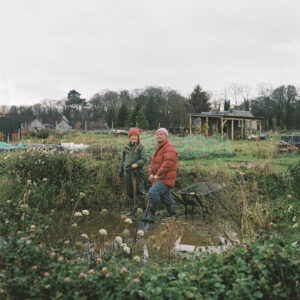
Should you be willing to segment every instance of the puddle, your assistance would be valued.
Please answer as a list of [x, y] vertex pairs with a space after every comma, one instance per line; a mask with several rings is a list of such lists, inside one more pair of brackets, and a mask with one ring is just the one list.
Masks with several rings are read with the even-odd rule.
[[[118, 235], [121, 235], [126, 227], [130, 230], [133, 236], [136, 232], [139, 220], [133, 220], [133, 224], [126, 224], [120, 214], [110, 213], [103, 214], [100, 212], [91, 212], [88, 216], [76, 217], [72, 215], [68, 215], [64, 212], [58, 212], [54, 217], [52, 231], [48, 238], [51, 241], [55, 242], [63, 241], [67, 239], [80, 239], [81, 234], [86, 234], [88, 237], [99, 236], [99, 230], [102, 228], [106, 229], [108, 234], [108, 238], [113, 238]], [[183, 232], [177, 240], [174, 249], [178, 251], [195, 252], [219, 252], [227, 248], [228, 246], [224, 237], [220, 234], [221, 230], [221, 224], [210, 222], [201, 216], [197, 217], [196, 216], [187, 218], [183, 216], [176, 219], [176, 225], [181, 228]], [[157, 218], [154, 224], [151, 224], [150, 228], [146, 233], [145, 238], [146, 238], [154, 234], [159, 240], [161, 232], [166, 228], [167, 219], [161, 219]]]

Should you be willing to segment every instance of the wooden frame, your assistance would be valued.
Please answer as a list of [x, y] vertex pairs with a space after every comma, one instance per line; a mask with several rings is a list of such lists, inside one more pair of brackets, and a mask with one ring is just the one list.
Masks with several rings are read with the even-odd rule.
[[208, 126], [209, 122], [209, 118], [213, 119], [217, 119], [216, 122], [217, 133], [220, 133], [221, 136], [225, 135], [224, 134], [224, 127], [226, 123], [228, 124], [230, 123], [226, 121], [232, 121], [230, 122], [231, 132], [230, 130], [231, 140], [235, 139], [234, 138], [234, 126], [235, 122], [233, 121], [241, 121], [241, 138], [245, 138], [246, 121], [250, 121], [250, 136], [252, 139], [252, 122], [256, 120], [259, 131], [259, 137], [261, 137], [261, 133], [262, 125], [261, 120], [262, 122], [263, 118], [256, 117], [250, 118], [252, 117], [232, 116], [228, 115], [228, 116], [220, 114], [221, 115], [208, 115], [204, 113], [198, 114], [200, 113], [189, 113], [190, 129], [190, 134], [192, 134], [192, 122], [193, 118], [200, 118], [200, 132], [202, 132], [202, 118], [205, 118], [205, 122], [207, 125], [205, 129], [205, 134], [207, 138], [209, 133]]

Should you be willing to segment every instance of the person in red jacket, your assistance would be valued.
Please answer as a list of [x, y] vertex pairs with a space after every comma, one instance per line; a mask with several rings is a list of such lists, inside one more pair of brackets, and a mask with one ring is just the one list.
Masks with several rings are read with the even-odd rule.
[[150, 208], [148, 213], [143, 220], [149, 222], [154, 222], [155, 213], [157, 208], [157, 204], [161, 199], [166, 206], [170, 218], [171, 217], [176, 217], [175, 202], [171, 195], [171, 188], [175, 186], [175, 183], [178, 157], [177, 159], [177, 152], [173, 145], [170, 144], [168, 140], [168, 132], [166, 128], [161, 128], [156, 131], [156, 140], [158, 144], [155, 147], [154, 155], [153, 155], [148, 171], [149, 180], [153, 183], [148, 193], [148, 197], [150, 200]]

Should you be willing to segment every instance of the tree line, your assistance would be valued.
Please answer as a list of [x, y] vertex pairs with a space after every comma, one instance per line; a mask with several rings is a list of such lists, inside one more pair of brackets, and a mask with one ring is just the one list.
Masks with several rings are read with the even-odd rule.
[[90, 99], [84, 99], [78, 91], [72, 89], [64, 100], [45, 100], [38, 104], [30, 106], [18, 106], [4, 107], [9, 114], [20, 114], [39, 118], [45, 122], [55, 120], [63, 115], [69, 119], [72, 125], [78, 129], [84, 129], [84, 122], [106, 122], [110, 127], [125, 128], [136, 126], [143, 129], [154, 129], [159, 126], [168, 128], [189, 127], [187, 112], [199, 112], [230, 110], [236, 109], [249, 110], [256, 116], [263, 117], [265, 129], [295, 129], [300, 128], [300, 95], [295, 86], [291, 85], [283, 85], [273, 89], [266, 86], [260, 87], [258, 94], [254, 97], [250, 97], [249, 88], [241, 86], [234, 85], [228, 90], [221, 94], [216, 95], [203, 90], [198, 83], [186, 98], [175, 90], [161, 87], [150, 86], [144, 89], [137, 89], [132, 91], [124, 90], [118, 92], [107, 90], [94, 94]]

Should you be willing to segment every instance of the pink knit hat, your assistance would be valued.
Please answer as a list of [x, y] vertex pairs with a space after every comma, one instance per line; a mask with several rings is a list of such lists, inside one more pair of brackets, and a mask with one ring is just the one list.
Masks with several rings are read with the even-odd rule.
[[160, 128], [155, 132], [158, 133], [156, 132], [161, 132], [166, 135], [167, 139], [168, 138], [168, 134], [169, 134], [167, 129], [165, 128]]

